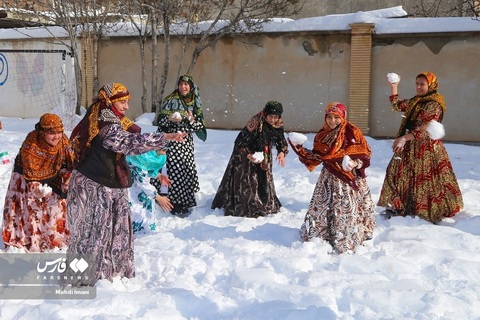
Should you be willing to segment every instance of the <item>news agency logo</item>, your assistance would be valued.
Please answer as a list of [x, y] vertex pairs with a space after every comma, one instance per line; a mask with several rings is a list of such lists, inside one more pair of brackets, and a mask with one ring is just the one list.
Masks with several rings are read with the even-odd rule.
[[[52, 261], [46, 261], [45, 264], [41, 267], [42, 262], [37, 262], [37, 272], [41, 274], [46, 272], [47, 273], [59, 273], [61, 274], [65, 272], [67, 267], [66, 262], [66, 258], [59, 258]], [[70, 269], [76, 273], [83, 273], [87, 269], [89, 265], [87, 261], [83, 258], [77, 259], [79, 258], [74, 258], [69, 265]]]

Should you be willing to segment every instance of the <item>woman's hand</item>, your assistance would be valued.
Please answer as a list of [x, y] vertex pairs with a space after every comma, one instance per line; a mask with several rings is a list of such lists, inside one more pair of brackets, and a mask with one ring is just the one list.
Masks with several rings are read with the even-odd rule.
[[187, 112], [186, 110], [186, 117], [189, 122], [192, 123], [195, 121], [195, 118], [192, 111], [188, 110]]
[[347, 155], [345, 155], [342, 162], [342, 167], [345, 172], [349, 172], [351, 171], [358, 166], [358, 163], [352, 159]]
[[302, 144], [297, 145], [293, 144], [289, 138], [287, 138], [288, 143], [289, 143], [293, 150], [294, 149], [296, 151], [300, 150], [298, 149], [302, 147]]
[[406, 142], [414, 139], [415, 138], [413, 134], [411, 133], [409, 133], [394, 140], [392, 147], [392, 150], [395, 152], [399, 152], [403, 151], [404, 147]]
[[181, 121], [182, 121], [182, 117], [179, 112], [175, 112], [171, 114], [170, 115], [168, 118], [169, 121], [172, 122], [177, 123]]
[[256, 164], [260, 163], [262, 161], [259, 161], [254, 158], [254, 154], [247, 154], [247, 158], [252, 162]]
[[60, 171], [60, 175], [62, 178], [62, 184], [61, 186], [62, 192], [67, 192], [69, 186], [70, 180], [72, 173], [70, 170], [65, 169], [61, 169]]
[[403, 151], [404, 145], [405, 147], [406, 140], [407, 139], [403, 136], [394, 140], [392, 147], [392, 150], [395, 152], [399, 152]]
[[174, 133], [165, 133], [163, 134], [166, 140], [174, 141], [179, 142], [185, 142], [185, 139], [184, 139], [187, 135], [189, 133], [185, 132], [178, 132]]
[[277, 156], [276, 158], [278, 162], [278, 164], [282, 167], [286, 166], [285, 165], [285, 156], [284, 152], [280, 152]]
[[173, 206], [167, 196], [157, 195], [156, 195], [155, 199], [156, 201], [165, 212], [170, 212], [173, 208]]
[[388, 77], [387, 78], [387, 82], [389, 83], [391, 91], [391, 95], [398, 95], [398, 85], [401, 79], [399, 75], [398, 77], [398, 81], [396, 82], [389, 82]]
[[158, 174], [157, 179], [159, 180], [161, 185], [165, 187], [170, 187], [172, 185], [172, 181], [168, 178], [168, 176], [162, 174]]
[[247, 158], [252, 162], [256, 164], [258, 164], [262, 162], [263, 161], [263, 157], [259, 158], [260, 157], [257, 157], [256, 153], [252, 153], [254, 154], [247, 154]]
[[33, 195], [37, 198], [44, 198], [49, 197], [52, 193], [52, 188], [45, 184], [41, 184], [39, 181], [28, 182], [27, 187], [29, 192], [33, 193]]

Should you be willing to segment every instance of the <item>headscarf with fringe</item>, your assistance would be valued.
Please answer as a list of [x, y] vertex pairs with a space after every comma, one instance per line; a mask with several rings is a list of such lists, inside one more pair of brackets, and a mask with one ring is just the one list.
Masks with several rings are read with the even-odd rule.
[[[59, 176], [60, 169], [65, 168], [71, 169], [73, 164], [73, 153], [70, 141], [67, 136], [63, 133], [64, 128], [61, 118], [54, 114], [47, 113], [41, 116], [39, 121], [35, 126], [35, 130], [29, 133], [23, 143], [16, 159], [15, 164], [17, 171], [21, 172], [24, 177], [27, 181], [32, 181], [49, 182]], [[45, 135], [50, 132], [62, 132], [62, 137], [59, 143], [55, 146], [48, 144], [45, 139]], [[57, 184], [61, 186], [61, 182]]]
[[[431, 101], [436, 101], [442, 108], [444, 114], [446, 110], [446, 104], [443, 96], [437, 92], [438, 88], [438, 81], [436, 76], [431, 72], [421, 72], [416, 78], [424, 76], [427, 80], [428, 87], [427, 94], [423, 96], [416, 96], [412, 98], [408, 101], [408, 105], [406, 109], [398, 132], [396, 137], [400, 137], [406, 134], [407, 129], [411, 129], [412, 123], [416, 119], [422, 108], [427, 103]], [[439, 118], [440, 122], [443, 119]]]
[[[327, 170], [356, 189], [355, 175], [352, 171], [348, 172], [344, 171], [342, 167], [343, 156], [347, 155], [354, 159], [361, 159], [363, 163], [362, 169], [358, 169], [358, 175], [365, 177], [364, 169], [370, 165], [371, 149], [360, 129], [353, 124], [347, 121], [347, 114], [345, 106], [338, 102], [332, 102], [326, 107], [325, 114], [325, 120], [322, 128], [315, 136], [312, 151], [302, 147], [292, 147], [299, 157], [300, 162], [304, 164], [309, 171], [313, 171], [321, 162]], [[327, 115], [333, 113], [341, 117], [341, 123], [333, 129], [327, 124], [326, 119]]]
[[133, 133], [139, 133], [142, 129], [126, 116], [120, 113], [113, 105], [114, 102], [119, 101], [129, 101], [131, 97], [129, 91], [123, 84], [117, 83], [111, 83], [103, 86], [99, 91], [96, 98], [87, 111], [85, 115], [78, 125], [74, 128], [70, 137], [71, 138], [75, 154], [75, 166], [77, 168], [90, 151], [92, 141], [103, 127], [109, 123], [104, 122], [99, 120], [103, 110], [108, 109], [112, 111], [120, 120], [121, 125], [123, 129]]

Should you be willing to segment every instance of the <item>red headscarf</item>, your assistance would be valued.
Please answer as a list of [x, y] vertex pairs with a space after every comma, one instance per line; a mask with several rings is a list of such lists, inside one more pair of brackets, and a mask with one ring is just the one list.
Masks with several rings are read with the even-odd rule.
[[[314, 139], [313, 148], [311, 151], [302, 147], [296, 147], [292, 146], [294, 150], [299, 156], [299, 160], [306, 166], [309, 171], [313, 171], [320, 163], [333, 174], [343, 180], [350, 184], [355, 188], [357, 187], [354, 180], [355, 176], [352, 172], [345, 172], [341, 164], [344, 156], [348, 155], [353, 159], [360, 159], [364, 162], [362, 168], [358, 170], [359, 175], [365, 176], [364, 169], [370, 165], [371, 150], [367, 142], [360, 129], [346, 120], [347, 114], [346, 108], [343, 104], [336, 102], [332, 102], [326, 107], [325, 114], [325, 121], [323, 127], [317, 134]], [[327, 115], [333, 113], [341, 117], [341, 123], [333, 129], [327, 124], [326, 119]]]

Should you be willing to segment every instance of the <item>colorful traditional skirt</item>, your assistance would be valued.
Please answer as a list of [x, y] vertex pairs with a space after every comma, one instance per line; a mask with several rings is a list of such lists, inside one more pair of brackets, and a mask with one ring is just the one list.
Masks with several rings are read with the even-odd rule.
[[68, 225], [71, 235], [67, 253], [67, 257], [75, 257], [75, 254], [87, 254], [93, 256], [95, 267], [94, 276], [79, 285], [94, 285], [98, 279], [107, 279], [111, 281], [117, 276], [131, 278], [135, 276], [134, 265], [134, 258], [133, 235], [127, 189], [106, 187], [93, 181], [77, 171], [73, 171], [67, 200], [68, 214]]
[[329, 242], [335, 250], [341, 253], [349, 251], [354, 251], [357, 246], [361, 244], [366, 240], [372, 238], [375, 226], [375, 221], [374, 204], [365, 178], [357, 178], [356, 182], [359, 188], [356, 190], [332, 174], [327, 169], [323, 168], [315, 187], [313, 195], [300, 232], [301, 237], [304, 241], [308, 241], [316, 237], [323, 239]]
[[69, 231], [66, 227], [66, 218], [67, 214], [66, 199], [62, 199], [59, 195], [51, 191], [45, 194], [44, 186], [38, 182], [27, 182], [22, 175], [16, 172], [12, 172], [11, 178], [5, 199], [3, 215], [3, 226], [2, 235], [6, 250], [10, 246], [27, 249], [30, 252], [42, 252], [56, 248], [66, 248], [68, 241]]

